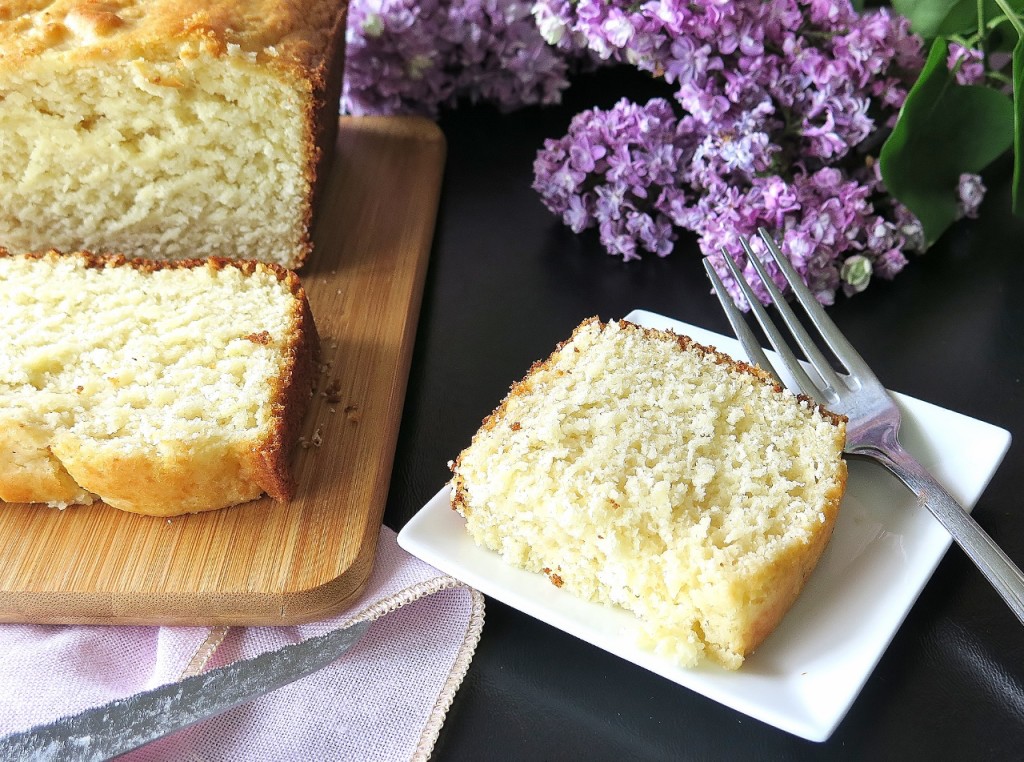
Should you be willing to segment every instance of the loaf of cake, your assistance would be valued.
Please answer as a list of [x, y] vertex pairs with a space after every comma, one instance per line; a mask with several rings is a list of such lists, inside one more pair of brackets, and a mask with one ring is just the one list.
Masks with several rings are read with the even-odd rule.
[[44, 3], [16, 0], [0, 7], [0, 246], [19, 253], [53, 248], [171, 259], [217, 256], [268, 261], [297, 268], [309, 254], [316, 197], [334, 147], [343, 64], [345, 0], [211, 0], [116, 0], [109, 2], [66, 0]]
[[641, 645], [679, 664], [692, 667], [706, 658], [734, 670], [766, 638], [795, 600], [829, 540], [846, 483], [845, 420], [777, 386], [766, 373], [683, 337], [622, 322], [603, 324], [595, 318], [584, 322], [547, 360], [537, 362], [485, 421], [468, 446], [453, 462], [452, 506], [462, 515], [475, 542], [500, 554], [509, 564], [548, 576], [552, 583], [582, 598], [627, 609], [640, 618]]
[[319, 342], [306, 297], [296, 275], [275, 265], [210, 259], [170, 263], [120, 257], [48, 253], [37, 255], [0, 255], [0, 481], [0, 499], [7, 502], [44, 503], [58, 507], [102, 501], [114, 507], [142, 514], [166, 516], [211, 510], [254, 499], [265, 492], [275, 499], [288, 500], [296, 489], [287, 462], [312, 393]]

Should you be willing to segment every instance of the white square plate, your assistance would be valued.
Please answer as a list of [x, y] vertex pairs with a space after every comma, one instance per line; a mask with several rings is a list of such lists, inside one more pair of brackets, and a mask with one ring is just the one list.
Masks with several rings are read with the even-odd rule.
[[[494, 553], [476, 546], [464, 529], [464, 520], [450, 508], [446, 486], [401, 530], [397, 541], [407, 551], [492, 597], [679, 684], [762, 721], [809, 740], [825, 741], [843, 718], [952, 541], [946, 532], [897, 480], [877, 465], [851, 460], [848, 485], [830, 545], [793, 608], [763, 645], [734, 673], [710, 664], [690, 670], [678, 667], [634, 645], [632, 635], [637, 620], [624, 610], [583, 601], [553, 586], [545, 576], [510, 568]], [[930, 404], [896, 394], [904, 419], [900, 440], [965, 507], [972, 509], [1009, 448], [1010, 434], [1002, 429]], [[638, 309], [625, 317], [631, 322], [684, 334], [738, 358], [746, 356], [736, 340]]]

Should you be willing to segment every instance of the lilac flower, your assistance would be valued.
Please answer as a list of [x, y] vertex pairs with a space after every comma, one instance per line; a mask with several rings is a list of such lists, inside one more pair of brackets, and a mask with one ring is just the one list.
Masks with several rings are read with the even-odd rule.
[[959, 197], [959, 209], [962, 216], [969, 218], [976, 218], [980, 205], [984, 198], [986, 189], [979, 174], [963, 173], [959, 179], [958, 193]]
[[639, 258], [644, 250], [661, 257], [670, 254], [677, 236], [676, 227], [685, 210], [685, 194], [681, 182], [690, 153], [670, 103], [663, 99], [654, 99], [642, 107], [623, 99], [610, 110], [591, 109], [578, 114], [571, 122], [568, 134], [560, 140], [548, 140], [536, 159], [534, 189], [540, 193], [543, 202], [576, 232], [596, 226], [601, 241], [609, 253], [621, 256], [626, 260]]
[[[877, 169], [875, 135], [894, 124], [907, 92], [923, 64], [922, 45], [905, 20], [884, 7], [860, 13], [846, 0], [421, 0], [352, 0], [342, 109], [351, 113], [419, 113], [433, 116], [463, 100], [489, 102], [504, 110], [559, 101], [574, 67], [597, 61], [623, 62], [662, 78], [673, 90], [674, 101], [656, 99], [642, 106], [623, 100], [609, 110], [591, 109], [576, 116], [564, 138], [548, 140], [535, 159], [535, 186], [543, 202], [576, 233], [594, 227], [607, 251], [626, 260], [670, 254], [680, 229], [692, 231], [736, 297], [739, 291], [721, 265], [721, 246], [735, 253], [748, 276], [752, 266], [735, 247], [736, 235], [752, 236], [759, 226], [772, 230], [821, 303], [831, 304], [839, 288], [849, 295], [863, 290], [874, 276], [891, 279], [907, 265], [906, 253], [925, 250], [922, 226], [911, 212], [886, 194]], [[984, 78], [982, 53], [952, 44], [947, 64], [962, 85]], [[974, 217], [986, 190], [977, 175], [963, 175], [958, 193], [961, 215]], [[767, 269], [782, 284], [772, 263]]]
[[549, 0], [547, 4], [533, 6], [533, 11], [537, 27], [541, 36], [548, 44], [563, 50], [580, 51], [586, 47], [586, 40], [580, 35], [573, 36], [568, 20], [571, 15], [572, 6], [570, 0]]
[[350, 5], [347, 35], [345, 90], [342, 99], [342, 110], [356, 114], [436, 113], [437, 104], [448, 102], [454, 94], [454, 82], [443, 74], [443, 60], [450, 52], [450, 44], [440, 44], [438, 31], [445, 17], [445, 12], [439, 0], [360, 0]]
[[581, 0], [571, 5], [562, 0], [536, 0], [533, 13], [550, 27], [554, 18], [562, 38], [582, 39], [599, 57], [634, 63], [640, 68], [661, 75], [677, 88], [676, 98], [688, 114], [712, 128], [752, 115], [765, 123], [747, 133], [775, 134], [777, 149], [763, 146], [768, 153], [802, 154], [826, 162], [838, 160], [872, 133], [877, 124], [892, 124], [912, 79], [922, 63], [919, 40], [911, 34], [906, 21], [881, 9], [860, 17], [848, 3], [777, 0], [773, 2], [708, 0], [686, 4], [672, 0], [649, 0], [635, 4], [619, 0]]
[[907, 260], [902, 251], [898, 248], [893, 248], [876, 257], [873, 267], [876, 274], [885, 279], [891, 279], [906, 266]]
[[902, 250], [907, 252], [924, 253], [926, 249], [926, 242], [923, 227], [920, 222], [906, 206], [901, 203], [892, 202], [892, 215], [895, 224], [903, 240]]
[[513, 0], [357, 0], [350, 5], [342, 111], [355, 114], [397, 114], [412, 113], [436, 116], [442, 107], [452, 106], [462, 100], [491, 102], [506, 111], [527, 105], [557, 103], [568, 86], [568, 75], [575, 58], [548, 45], [534, 20], [530, 3]]
[[955, 76], [956, 81], [961, 85], [970, 85], [981, 84], [985, 79], [984, 53], [980, 50], [967, 48], [956, 42], [950, 42], [947, 63], [947, 67]]
[[[907, 209], [887, 196], [874, 159], [864, 150], [870, 137], [894, 123], [907, 92], [923, 64], [922, 45], [905, 20], [883, 8], [858, 15], [849, 2], [830, 0], [707, 0], [685, 3], [680, 0], [535, 0], [534, 15], [558, 45], [586, 45], [597, 57], [631, 63], [662, 78], [675, 89], [676, 113], [662, 100], [645, 107], [658, 110], [659, 127], [637, 143], [633, 137], [641, 120], [636, 107], [622, 101], [609, 111], [592, 110], [579, 116], [564, 139], [549, 142], [536, 161], [536, 185], [544, 202], [576, 229], [595, 225], [608, 252], [632, 260], [645, 251], [666, 254], [678, 228], [691, 230], [739, 304], [743, 297], [724, 266], [722, 248], [736, 258], [759, 299], [768, 300], [737, 240], [740, 235], [755, 241], [758, 227], [770, 229], [820, 302], [831, 305], [839, 288], [849, 295], [865, 289], [873, 275], [890, 279], [907, 264], [903, 252], [923, 248], [921, 225]], [[961, 184], [964, 214], [976, 208], [977, 186], [967, 179]], [[673, 160], [655, 165], [658, 139], [666, 142]], [[785, 282], [771, 260], [765, 260], [768, 272], [782, 288]], [[593, 162], [572, 161], [575, 146]], [[674, 176], [661, 170], [675, 165]]]
[[[743, 267], [745, 275], [762, 301], [768, 302], [768, 293], [758, 281], [754, 270], [737, 243], [737, 236], [747, 237], [753, 242], [755, 253], [764, 253], [755, 234], [761, 226], [771, 231], [818, 300], [830, 305], [841, 280], [840, 268], [849, 257], [860, 256], [871, 262], [875, 254], [864, 246], [870, 232], [878, 223], [878, 214], [869, 201], [872, 188], [848, 177], [836, 168], [823, 168], [815, 173], [798, 175], [788, 183], [777, 177], [756, 178], [747, 192], [705, 196], [696, 203], [703, 210], [698, 228], [701, 246], [719, 272], [738, 304], [743, 303], [740, 291], [726, 269], [720, 252], [724, 247]], [[769, 259], [764, 259], [779, 289], [786, 289], [785, 280]]]

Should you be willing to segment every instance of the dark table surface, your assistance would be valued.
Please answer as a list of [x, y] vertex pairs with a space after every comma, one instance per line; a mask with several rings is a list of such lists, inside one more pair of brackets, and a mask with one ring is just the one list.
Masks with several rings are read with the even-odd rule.
[[[736, 712], [490, 599], [482, 639], [435, 748], [434, 759], [1024, 759], [1024, 629], [957, 546], [951, 547], [846, 717], [826, 744], [811, 743]], [[426, 283], [385, 521], [399, 530], [449, 478], [446, 462], [461, 450], [510, 385], [588, 315], [616, 320], [635, 308], [649, 309], [723, 334], [730, 331], [704, 277], [696, 242], [685, 236], [670, 256], [626, 263], [603, 253], [594, 236], [573, 234], [543, 208], [531, 186], [533, 157], [545, 138], [563, 136], [572, 114], [594, 105], [608, 106], [622, 95], [645, 97], [643, 84], [624, 74], [587, 75], [567, 93], [563, 106], [501, 114], [487, 106], [460, 108], [439, 120], [448, 143], [448, 159], [436, 236]], [[852, 300], [840, 296], [830, 313], [888, 387], [1019, 433], [1024, 430], [1024, 222], [1009, 217], [1009, 173], [1000, 165], [988, 177], [989, 193], [979, 219], [958, 223], [925, 255], [917, 258], [892, 282], [878, 281]], [[1016, 442], [975, 508], [974, 516], [1018, 564], [1024, 564], [1024, 501], [1019, 487], [1024, 451]]]

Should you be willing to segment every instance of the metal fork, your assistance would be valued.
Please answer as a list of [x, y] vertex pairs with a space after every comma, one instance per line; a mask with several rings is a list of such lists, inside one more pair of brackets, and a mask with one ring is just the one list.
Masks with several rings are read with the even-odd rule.
[[[831, 410], [848, 417], [846, 454], [870, 458], [887, 468], [920, 499], [981, 571], [1024, 624], [1024, 574], [954, 498], [899, 443], [900, 412], [891, 396], [810, 292], [766, 229], [758, 230], [760, 236], [822, 340], [846, 371], [838, 374], [800, 322], [746, 239], [739, 240], [791, 335], [816, 373], [817, 381], [811, 378], [741, 273], [732, 256], [723, 248], [725, 262], [748, 302], [757, 321], [801, 391]], [[735, 333], [751, 361], [774, 374], [774, 369], [707, 257], [703, 262], [716, 294]]]

